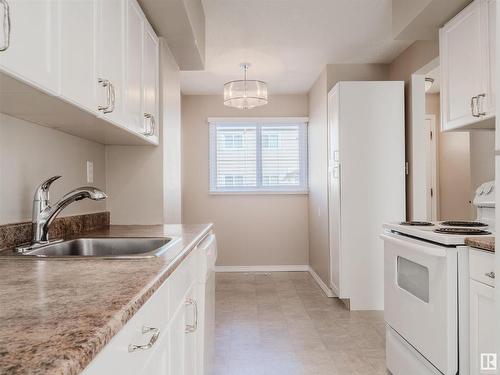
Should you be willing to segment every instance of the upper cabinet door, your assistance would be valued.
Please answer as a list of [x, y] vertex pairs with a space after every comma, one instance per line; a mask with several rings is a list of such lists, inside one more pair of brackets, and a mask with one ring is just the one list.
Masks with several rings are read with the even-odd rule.
[[[495, 116], [495, 86], [494, 82], [495, 72], [495, 53], [496, 7], [495, 0], [475, 0], [440, 30], [440, 59], [442, 84], [441, 88], [442, 124], [442, 130], [452, 130], [472, 125]], [[490, 127], [495, 125], [491, 124], [479, 127]]]
[[482, 92], [482, 69], [481, 46], [482, 42], [480, 1], [474, 1], [440, 30], [440, 52], [442, 83], [442, 130], [454, 129], [477, 121], [478, 102], [476, 97]]
[[97, 10], [97, 0], [80, 0], [76, 1], [61, 1], [61, 29], [65, 31], [61, 33], [61, 96], [66, 99], [92, 112], [97, 112], [96, 104], [95, 63], [95, 48], [96, 32]]
[[149, 136], [158, 139], [158, 135], [159, 99], [159, 44], [157, 36], [149, 25], [145, 23], [144, 27], [143, 42], [143, 70], [142, 68], [143, 83], [142, 98], [143, 96], [144, 125], [145, 133]]
[[6, 49], [0, 52], [0, 68], [12, 76], [30, 84], [35, 87], [49, 92], [53, 94], [59, 94], [60, 89], [59, 80], [59, 64], [60, 0], [5, 0], [4, 5], [0, 4], [0, 19], [3, 20], [8, 8], [10, 17], [10, 31], [5, 24], [0, 37], [1, 49]]
[[495, 110], [496, 90], [495, 86], [496, 54], [496, 0], [483, 0], [481, 4], [481, 17], [482, 33], [483, 69], [483, 81], [482, 83], [484, 88], [483, 93], [485, 95], [480, 97], [480, 112], [485, 114], [481, 116], [490, 117], [495, 116]]
[[98, 0], [98, 36], [96, 40], [97, 52], [97, 72], [93, 79], [93, 83], [97, 89], [97, 108], [102, 116], [119, 124], [123, 124], [125, 120], [124, 112], [125, 94], [125, 34], [126, 0]]
[[126, 19], [126, 89], [126, 98], [125, 102], [126, 120], [127, 126], [132, 130], [139, 133], [145, 133], [144, 122], [144, 117], [142, 109], [142, 59], [143, 37], [143, 16], [141, 11], [135, 0], [127, 0]]

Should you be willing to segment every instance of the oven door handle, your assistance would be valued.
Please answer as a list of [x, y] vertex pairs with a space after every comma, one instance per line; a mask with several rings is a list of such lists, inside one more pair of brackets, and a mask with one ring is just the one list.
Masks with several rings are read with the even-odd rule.
[[409, 250], [415, 251], [423, 254], [435, 257], [447, 257], [447, 251], [445, 247], [435, 245], [424, 242], [420, 243], [410, 238], [406, 238], [402, 239], [395, 236], [391, 234], [381, 234], [380, 236], [383, 240], [405, 248]]

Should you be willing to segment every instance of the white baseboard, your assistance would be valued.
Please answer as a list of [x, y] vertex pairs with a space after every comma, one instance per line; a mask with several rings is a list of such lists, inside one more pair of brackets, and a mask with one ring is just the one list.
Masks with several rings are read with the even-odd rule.
[[233, 273], [242, 272], [305, 272], [309, 272], [320, 288], [323, 290], [327, 297], [336, 297], [336, 294], [328, 287], [314, 270], [308, 265], [262, 265], [258, 266], [215, 266], [215, 272], [222, 273], [235, 272]]
[[309, 265], [263, 265], [259, 266], [215, 266], [215, 272], [305, 272], [309, 271]]
[[309, 266], [308, 267], [308, 271], [314, 279], [318, 285], [323, 291], [326, 295], [326, 296], [331, 298], [336, 296], [332, 290], [328, 287], [314, 270]]

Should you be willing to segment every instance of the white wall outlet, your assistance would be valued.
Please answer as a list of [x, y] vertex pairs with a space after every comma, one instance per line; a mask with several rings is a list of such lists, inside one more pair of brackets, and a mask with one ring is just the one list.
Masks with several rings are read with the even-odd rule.
[[87, 179], [87, 183], [93, 183], [93, 161], [86, 161], [86, 169]]

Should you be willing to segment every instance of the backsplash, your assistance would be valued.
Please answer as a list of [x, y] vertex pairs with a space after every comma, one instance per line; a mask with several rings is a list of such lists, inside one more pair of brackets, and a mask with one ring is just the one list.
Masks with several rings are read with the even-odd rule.
[[[110, 212], [100, 212], [96, 213], [71, 216], [56, 218], [52, 224], [49, 233], [49, 238], [53, 239], [58, 238], [63, 238], [84, 232], [109, 226], [110, 222]], [[32, 235], [32, 222], [21, 222], [23, 223], [8, 224], [0, 226], [0, 250], [6, 249], [30, 242]]]

